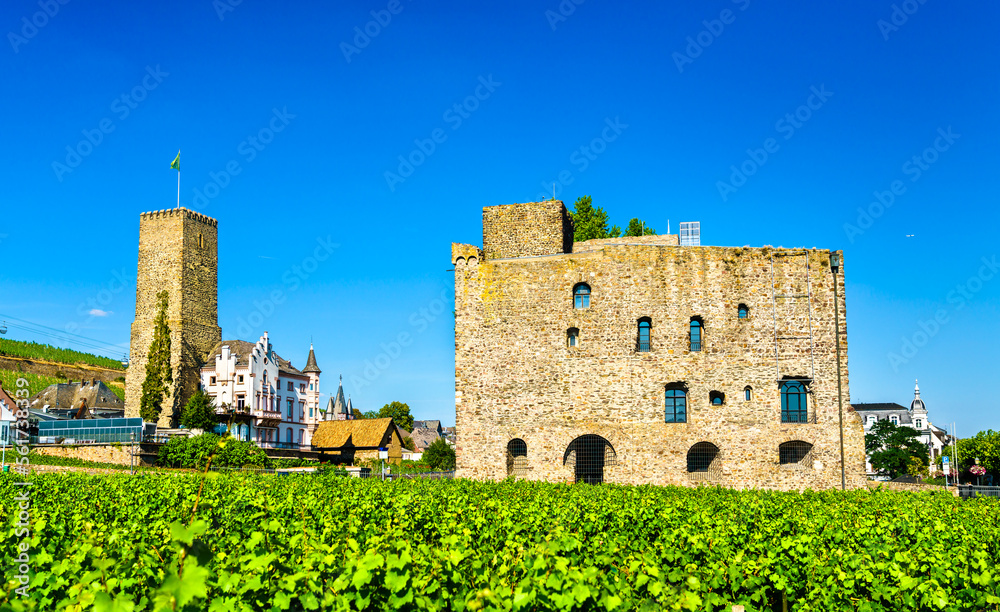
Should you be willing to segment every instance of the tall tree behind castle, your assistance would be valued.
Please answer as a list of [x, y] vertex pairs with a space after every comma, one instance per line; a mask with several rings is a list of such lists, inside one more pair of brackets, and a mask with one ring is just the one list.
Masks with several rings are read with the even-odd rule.
[[148, 360], [146, 366], [146, 376], [143, 383], [140, 410], [140, 416], [147, 422], [157, 422], [162, 411], [162, 403], [169, 391], [169, 387], [173, 382], [173, 374], [170, 362], [171, 356], [171, 346], [170, 331], [167, 321], [168, 291], [162, 291], [157, 294], [157, 299], [159, 304], [154, 326], [154, 337], [148, 352]]

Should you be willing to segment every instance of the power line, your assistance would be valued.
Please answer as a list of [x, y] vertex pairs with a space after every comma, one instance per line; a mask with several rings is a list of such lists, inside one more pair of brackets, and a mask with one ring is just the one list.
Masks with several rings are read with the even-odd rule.
[[93, 350], [116, 353], [123, 351], [122, 347], [95, 339], [24, 320], [16, 317], [0, 314], [0, 318], [22, 322], [27, 326], [9, 323], [10, 327], [26, 331], [30, 333]]
[[99, 344], [103, 344], [107, 346], [113, 346], [96, 339], [87, 337], [81, 335], [36, 323], [0, 313], [0, 319], [9, 319], [18, 321], [33, 326], [51, 330], [63, 335], [74, 336], [81, 339]]

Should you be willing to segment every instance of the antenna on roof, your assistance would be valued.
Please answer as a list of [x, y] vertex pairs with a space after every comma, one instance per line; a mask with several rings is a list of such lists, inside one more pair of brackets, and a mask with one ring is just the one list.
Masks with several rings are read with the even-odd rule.
[[553, 198], [552, 196], [553, 202], [555, 199], [555, 183], [553, 183]]

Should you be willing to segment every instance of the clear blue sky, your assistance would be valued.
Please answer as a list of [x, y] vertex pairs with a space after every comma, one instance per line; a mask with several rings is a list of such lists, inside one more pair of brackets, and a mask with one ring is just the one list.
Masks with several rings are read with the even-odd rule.
[[[1000, 360], [1000, 272], [981, 267], [1000, 255], [997, 204], [998, 6], [992, 3], [898, 2], [836, 2], [581, 3], [559, 2], [254, 2], [98, 3], [71, 0], [46, 17], [37, 1], [11, 0], [0, 7], [0, 81], [2, 202], [0, 312], [116, 345], [113, 357], [125, 352], [134, 309], [134, 284], [116, 292], [118, 274], [135, 277], [139, 213], [175, 206], [177, 176], [168, 165], [182, 148], [181, 204], [220, 219], [220, 322], [225, 338], [254, 339], [267, 328], [279, 353], [302, 366], [312, 337], [328, 394], [341, 374], [357, 408], [368, 411], [393, 400], [408, 402], [418, 417], [454, 422], [450, 242], [481, 243], [481, 206], [533, 200], [562, 174], [561, 200], [589, 194], [620, 224], [636, 215], [661, 232], [683, 220], [701, 220], [704, 245], [800, 246], [845, 249], [852, 400], [908, 403], [917, 377], [935, 423], [957, 422], [960, 435], [1000, 426], [997, 365]], [[281, 279], [314, 252], [319, 239], [340, 245], [295, 288]], [[859, 213], [896, 182], [895, 203], [858, 222]], [[391, 353], [364, 387], [366, 363], [378, 359], [385, 343]], [[266, 316], [250, 318], [277, 289], [284, 300]], [[428, 138], [414, 168], [398, 166]], [[413, 340], [397, 353], [389, 343], [405, 331]], [[46, 340], [12, 328], [7, 337]], [[204, 189], [214, 174], [225, 187]], [[743, 181], [730, 166], [754, 172]]]

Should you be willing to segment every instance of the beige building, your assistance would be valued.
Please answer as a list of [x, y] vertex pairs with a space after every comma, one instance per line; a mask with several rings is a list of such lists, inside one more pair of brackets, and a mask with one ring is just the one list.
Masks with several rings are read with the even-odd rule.
[[[483, 247], [452, 244], [456, 297], [456, 384], [457, 476], [496, 480], [510, 475], [547, 481], [679, 484], [709, 483], [738, 488], [813, 489], [841, 487], [843, 443], [843, 477], [848, 488], [865, 486], [862, 424], [849, 405], [842, 253], [815, 249], [679, 246], [676, 234], [573, 242], [572, 219], [559, 200], [483, 208]], [[837, 321], [839, 317], [841, 374], [838, 381]]]

